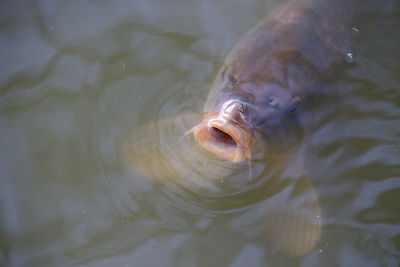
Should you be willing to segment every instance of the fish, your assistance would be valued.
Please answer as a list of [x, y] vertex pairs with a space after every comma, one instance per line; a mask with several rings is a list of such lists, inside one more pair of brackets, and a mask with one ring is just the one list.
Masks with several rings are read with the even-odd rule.
[[[217, 75], [206, 100], [202, 114], [183, 114], [145, 126], [135, 131], [123, 145], [123, 159], [134, 175], [126, 177], [137, 180], [142, 176], [162, 184], [170, 184], [168, 194], [184, 199], [185, 205], [178, 207], [200, 215], [225, 213], [249, 210], [232, 223], [236, 231], [243, 231], [247, 234], [259, 229], [255, 238], [263, 231], [270, 241], [272, 249], [294, 256], [306, 255], [316, 247], [322, 233], [322, 216], [317, 192], [304, 166], [302, 156], [304, 146], [301, 141], [303, 132], [299, 117], [300, 111], [312, 96], [332, 80], [348, 61], [345, 56], [351, 54], [354, 29], [352, 22], [355, 15], [356, 0], [293, 0], [280, 6], [253, 28], [232, 48]], [[251, 180], [245, 178], [243, 166], [247, 161]], [[253, 160], [256, 168], [251, 172]]]
[[[260, 140], [264, 140], [271, 136], [282, 133], [281, 128], [296, 125], [298, 110], [311, 96], [332, 79], [346, 62], [344, 56], [351, 55], [351, 45], [354, 32], [352, 25], [355, 1], [329, 0], [293, 0], [281, 6], [247, 33], [231, 50], [215, 79], [204, 107], [204, 115], [202, 121], [187, 132], [206, 150], [221, 159], [233, 162], [251, 161], [254, 148], [261, 146]], [[285, 139], [279, 142], [286, 143]]]

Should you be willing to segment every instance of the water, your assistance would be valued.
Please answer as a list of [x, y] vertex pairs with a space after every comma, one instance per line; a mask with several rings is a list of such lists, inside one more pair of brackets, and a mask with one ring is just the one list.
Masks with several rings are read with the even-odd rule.
[[359, 18], [354, 28], [356, 38], [347, 67], [304, 111], [304, 137], [294, 153], [281, 153], [254, 162], [252, 180], [246, 164], [234, 165], [219, 161], [202, 152], [190, 138], [182, 136], [198, 119], [214, 76], [229, 50], [245, 32], [283, 1], [174, 1], [1, 1], [0, 6], [0, 126], [0, 265], [5, 266], [397, 266], [400, 260], [400, 74], [400, 11], [395, 2], [380, 3], [374, 12]]

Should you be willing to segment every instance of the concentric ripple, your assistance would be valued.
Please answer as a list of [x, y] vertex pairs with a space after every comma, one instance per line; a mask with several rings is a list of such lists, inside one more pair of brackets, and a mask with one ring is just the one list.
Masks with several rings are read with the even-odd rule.
[[[158, 188], [157, 195], [152, 201], [160, 202], [168, 209], [198, 216], [218, 216], [218, 214], [234, 214], [252, 212], [259, 210], [258, 217], [262, 221], [248, 221], [242, 230], [257, 224], [261, 232], [267, 233], [277, 248], [293, 254], [303, 254], [313, 248], [319, 238], [321, 224], [319, 206], [316, 194], [296, 154], [291, 150], [286, 153], [275, 154], [267, 153], [261, 149], [265, 145], [260, 144], [260, 150], [255, 152], [254, 160], [249, 163], [232, 163], [218, 159], [198, 145], [191, 135], [184, 134], [201, 120], [201, 114], [180, 110], [178, 114], [169, 118], [159, 120], [134, 130], [122, 146], [122, 158], [127, 171], [126, 178], [136, 180], [147, 180], [152, 188]], [[155, 115], [161, 118], [164, 106], [160, 105]], [[171, 105], [170, 101], [174, 101], [174, 95], [163, 105]], [[166, 213], [166, 209], [154, 213]], [[131, 193], [138, 198], [140, 193]]]

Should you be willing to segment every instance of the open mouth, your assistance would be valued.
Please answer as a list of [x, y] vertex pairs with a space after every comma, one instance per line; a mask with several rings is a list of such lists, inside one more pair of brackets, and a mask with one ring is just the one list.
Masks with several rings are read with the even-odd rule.
[[210, 133], [210, 134], [216, 143], [221, 143], [221, 145], [223, 145], [235, 147], [237, 146], [237, 143], [232, 136], [216, 127], [212, 127], [209, 129]]
[[202, 122], [196, 126], [192, 128], [189, 132], [193, 133], [194, 137], [201, 146], [221, 159], [233, 162], [239, 162], [249, 160], [251, 157], [251, 152], [252, 140], [250, 132], [244, 127], [230, 121], [211, 114], [205, 116]]

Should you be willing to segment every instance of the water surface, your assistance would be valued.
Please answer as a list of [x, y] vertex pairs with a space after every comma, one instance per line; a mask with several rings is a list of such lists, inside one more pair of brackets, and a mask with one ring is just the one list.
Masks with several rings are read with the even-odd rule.
[[[366, 15], [358, 18], [354, 26], [355, 40], [351, 58], [342, 73], [330, 84], [323, 88], [302, 114], [304, 133], [296, 153], [285, 151], [254, 162], [251, 178], [246, 164], [234, 165], [219, 161], [203, 153], [190, 138], [181, 139], [184, 132], [198, 119], [214, 76], [229, 50], [245, 32], [284, 1], [239, 0], [231, 1], [163, 1], [159, 0], [143, 1], [10, 1], [0, 2], [0, 151], [0, 265], [5, 266], [398, 266], [400, 258], [400, 10], [396, 1], [382, 1]], [[133, 144], [137, 148], [126, 157], [126, 148]]]

